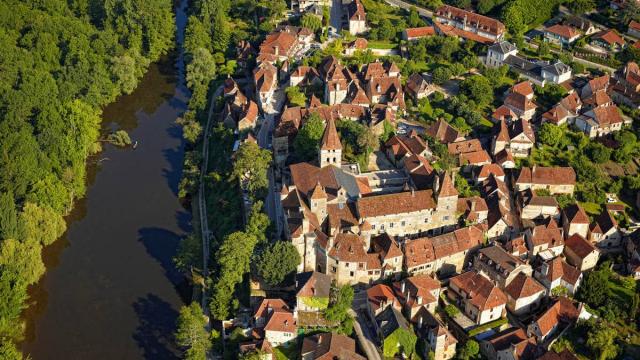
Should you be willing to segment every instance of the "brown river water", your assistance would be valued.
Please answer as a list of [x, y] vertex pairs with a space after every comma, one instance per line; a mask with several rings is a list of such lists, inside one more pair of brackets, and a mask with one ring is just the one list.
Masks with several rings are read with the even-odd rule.
[[[39, 284], [30, 289], [31, 305], [25, 312], [27, 327], [23, 350], [34, 359], [174, 359], [180, 356], [174, 345], [172, 335], [180, 306], [190, 297], [189, 286], [180, 273], [175, 270], [172, 260], [180, 240], [191, 230], [191, 215], [181, 204], [177, 196], [178, 184], [181, 176], [184, 147], [181, 129], [174, 121], [185, 111], [188, 92], [184, 86], [182, 57], [173, 55], [153, 64], [132, 94], [121, 97], [103, 110], [103, 127], [106, 133], [113, 129], [125, 129], [138, 144], [136, 150], [116, 148], [108, 144], [100, 155], [88, 161], [88, 190], [85, 198], [77, 202], [73, 211], [67, 218], [68, 230], [64, 236], [45, 250], [43, 256], [48, 271]], [[186, 0], [176, 10], [177, 36], [178, 49], [182, 41], [186, 19], [185, 12]]]

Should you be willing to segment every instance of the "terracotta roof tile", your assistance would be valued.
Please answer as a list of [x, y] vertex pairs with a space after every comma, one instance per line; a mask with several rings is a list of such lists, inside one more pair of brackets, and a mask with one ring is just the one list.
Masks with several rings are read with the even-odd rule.
[[574, 234], [568, 238], [565, 242], [565, 248], [569, 248], [574, 253], [578, 256], [583, 259], [594, 251], [598, 251], [596, 247], [594, 246], [588, 241], [578, 234]]
[[579, 35], [579, 34], [576, 29], [570, 26], [557, 24], [546, 29], [545, 31], [558, 35], [568, 40], [573, 38]]
[[469, 294], [470, 302], [476, 306], [481, 311], [482, 311], [506, 304], [507, 298], [503, 291], [498, 288], [488, 279], [482, 275], [474, 271], [470, 271], [451, 278], [450, 283], [462, 290], [467, 294]]
[[505, 292], [514, 299], [526, 298], [545, 291], [545, 289], [540, 283], [530, 276], [527, 275], [521, 272], [505, 287]]
[[560, 297], [556, 303], [546, 310], [547, 311], [536, 320], [536, 322], [543, 336], [545, 336], [551, 332], [560, 322], [573, 323], [578, 319], [579, 311], [567, 297]]
[[368, 218], [393, 214], [398, 214], [416, 212], [435, 208], [436, 204], [431, 190], [423, 190], [419, 191], [414, 191], [364, 197], [357, 200], [357, 208], [358, 212], [362, 218]]
[[406, 34], [408, 39], [412, 39], [435, 35], [435, 30], [433, 26], [423, 26], [425, 27], [409, 28], [405, 29]]

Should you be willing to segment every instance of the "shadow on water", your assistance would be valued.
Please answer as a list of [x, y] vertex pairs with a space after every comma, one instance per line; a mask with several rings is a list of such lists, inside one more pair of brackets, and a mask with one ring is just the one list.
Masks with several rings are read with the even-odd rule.
[[171, 304], [166, 302], [154, 294], [147, 294], [146, 297], [140, 298], [132, 305], [138, 320], [138, 325], [133, 335], [134, 339], [143, 352], [143, 358], [151, 360], [167, 360], [180, 359], [179, 350], [175, 347], [173, 334], [175, 327], [175, 320], [178, 314]]
[[[163, 155], [169, 164], [168, 168], [163, 168], [163, 175], [167, 181], [168, 185], [171, 189], [174, 195], [178, 197], [178, 189], [180, 180], [182, 176], [182, 169], [184, 153], [182, 148], [167, 148], [163, 150]], [[182, 136], [182, 129], [177, 125], [167, 127], [167, 132], [170, 137], [180, 139]]]
[[139, 241], [143, 244], [148, 254], [158, 261], [164, 271], [166, 276], [175, 287], [183, 280], [182, 276], [175, 268], [173, 262], [173, 256], [176, 254], [178, 246], [182, 237], [172, 231], [162, 228], [152, 227], [150, 228], [143, 228], [139, 230]]

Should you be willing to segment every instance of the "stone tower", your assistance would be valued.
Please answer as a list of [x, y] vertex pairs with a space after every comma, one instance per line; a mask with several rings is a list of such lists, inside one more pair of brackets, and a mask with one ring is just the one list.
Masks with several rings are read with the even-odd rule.
[[458, 192], [454, 186], [453, 173], [445, 172], [442, 176], [439, 182], [440, 186], [438, 190], [437, 201], [437, 216], [441, 221], [443, 226], [455, 224], [457, 220], [455, 216], [457, 208]]
[[322, 138], [321, 141], [319, 153], [319, 163], [321, 168], [330, 165], [341, 166], [341, 160], [342, 148], [338, 133], [333, 119], [329, 119]]

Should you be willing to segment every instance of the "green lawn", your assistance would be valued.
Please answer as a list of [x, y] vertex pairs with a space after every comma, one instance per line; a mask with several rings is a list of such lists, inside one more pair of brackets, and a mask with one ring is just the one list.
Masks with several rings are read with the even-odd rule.
[[600, 212], [600, 205], [595, 203], [589, 202], [580, 202], [579, 204], [582, 206], [585, 211], [586, 212], [591, 215], [598, 215]]
[[392, 49], [396, 48], [399, 44], [390, 41], [382, 40], [369, 40], [368, 43], [368, 48], [373, 49]]
[[274, 348], [275, 360], [295, 360], [299, 358], [300, 349], [297, 341], [295, 343], [287, 346], [283, 345]]

